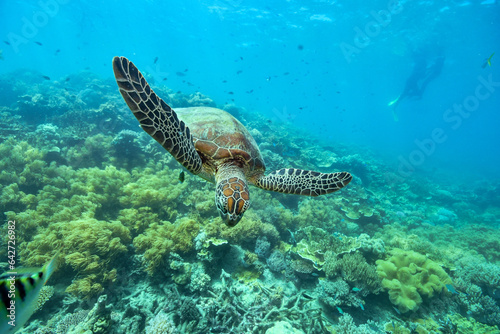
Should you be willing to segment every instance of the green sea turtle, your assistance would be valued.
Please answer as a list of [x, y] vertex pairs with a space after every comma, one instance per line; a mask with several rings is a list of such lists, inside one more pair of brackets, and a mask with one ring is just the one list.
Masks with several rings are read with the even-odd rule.
[[163, 146], [182, 165], [190, 172], [216, 184], [215, 202], [223, 221], [230, 226], [236, 225], [250, 204], [250, 198], [247, 182], [262, 189], [284, 193], [316, 196], [330, 193], [341, 189], [351, 181], [352, 177], [348, 172], [326, 173], [290, 168], [281, 169], [265, 175], [265, 165], [259, 149], [254, 139], [248, 131], [238, 120], [228, 113], [220, 109], [204, 107], [185, 108], [174, 111], [160, 98], [155, 94], [135, 65], [124, 57], [114, 57], [113, 62], [114, 74], [122, 96], [144, 130]]

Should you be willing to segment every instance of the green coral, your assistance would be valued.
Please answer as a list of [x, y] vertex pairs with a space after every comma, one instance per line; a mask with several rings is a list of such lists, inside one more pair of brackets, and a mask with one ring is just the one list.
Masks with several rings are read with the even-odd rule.
[[447, 273], [435, 262], [423, 255], [412, 251], [406, 251], [399, 249], [393, 249], [391, 257], [386, 260], [377, 260], [377, 272], [382, 281], [382, 287], [389, 292], [389, 297], [391, 302], [398, 307], [401, 312], [416, 311], [422, 302], [422, 296], [430, 298], [436, 293], [441, 292], [446, 284], [451, 284], [451, 280]]
[[221, 219], [219, 218], [212, 220], [206, 227], [207, 235], [212, 236], [229, 241], [229, 242], [237, 244], [246, 244], [254, 247], [257, 237], [262, 236], [266, 236], [271, 243], [279, 239], [279, 234], [276, 228], [271, 224], [262, 222], [259, 216], [256, 214], [254, 210], [250, 209], [245, 214], [239, 223], [234, 227], [229, 227], [222, 223]]
[[185, 253], [194, 249], [193, 239], [198, 235], [201, 226], [195, 221], [186, 217], [178, 219], [174, 224], [167, 221], [159, 223], [153, 223], [146, 229], [145, 233], [138, 236], [133, 240], [133, 245], [139, 252], [144, 254], [143, 259], [143, 263], [146, 267], [146, 271], [151, 275], [159, 268], [166, 264], [167, 255], [173, 252], [181, 252]]
[[174, 170], [162, 167], [160, 163], [156, 166], [152, 165], [143, 169], [133, 169], [132, 176], [133, 182], [126, 184], [122, 190], [123, 196], [120, 197], [120, 202], [122, 206], [127, 208], [132, 207], [136, 208], [145, 207], [149, 207], [160, 215], [160, 219], [173, 220], [177, 217], [180, 203], [179, 198], [182, 202], [182, 197], [188, 193], [189, 182], [180, 183], [178, 179], [178, 173]]
[[343, 217], [337, 210], [338, 204], [335, 198], [324, 197], [314, 198], [315, 199], [307, 198], [300, 202], [298, 213], [294, 218], [295, 225], [300, 228], [305, 228], [312, 226], [322, 228], [325, 230], [332, 230], [336, 223], [340, 222]]
[[154, 213], [150, 207], [144, 206], [146, 207], [132, 208], [128, 208], [120, 210], [117, 220], [119, 220], [124, 225], [130, 228], [134, 236], [136, 236], [142, 233], [153, 223], [159, 221], [158, 214]]
[[106, 284], [112, 283], [116, 279], [117, 271], [114, 267], [119, 265], [117, 259], [128, 250], [126, 246], [130, 241], [129, 230], [119, 222], [109, 222], [92, 219], [83, 219], [62, 223], [54, 223], [43, 229], [20, 251], [22, 264], [29, 266], [37, 266], [47, 262], [56, 249], [60, 251], [61, 267], [71, 267], [78, 274], [78, 278], [69, 285], [66, 291], [81, 297], [90, 298], [102, 292]]
[[66, 155], [67, 159], [71, 166], [78, 168], [90, 167], [97, 166], [101, 167], [107, 165], [111, 159], [111, 155], [114, 151], [112, 144], [113, 137], [100, 134], [99, 134], [86, 138], [84, 142], [78, 145], [72, 147], [67, 150]]

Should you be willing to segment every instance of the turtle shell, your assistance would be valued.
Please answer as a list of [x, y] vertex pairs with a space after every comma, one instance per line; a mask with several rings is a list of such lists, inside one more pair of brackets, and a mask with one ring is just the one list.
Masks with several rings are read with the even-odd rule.
[[[235, 118], [230, 114], [225, 111], [216, 108], [206, 107], [194, 107], [174, 109], [178, 116], [189, 128], [193, 137], [195, 148], [199, 153], [202, 158], [204, 165], [208, 164], [216, 166], [224, 162], [233, 161], [241, 163], [248, 177], [255, 174], [254, 172], [264, 173], [265, 166], [259, 149], [254, 139], [247, 129]], [[211, 173], [215, 173], [214, 169]]]

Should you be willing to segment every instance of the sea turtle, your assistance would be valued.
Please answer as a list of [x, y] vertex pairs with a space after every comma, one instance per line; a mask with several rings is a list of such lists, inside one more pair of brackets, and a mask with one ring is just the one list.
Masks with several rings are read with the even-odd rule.
[[250, 204], [250, 198], [247, 182], [262, 189], [284, 193], [316, 196], [334, 192], [346, 186], [353, 178], [348, 172], [326, 173], [290, 168], [281, 169], [265, 175], [265, 164], [255, 140], [244, 126], [230, 114], [220, 109], [204, 107], [184, 108], [175, 111], [153, 92], [143, 76], [134, 64], [124, 57], [114, 57], [113, 62], [114, 74], [122, 96], [144, 130], [165, 148], [182, 165], [190, 172], [216, 184], [215, 202], [223, 221], [230, 226], [236, 225]]

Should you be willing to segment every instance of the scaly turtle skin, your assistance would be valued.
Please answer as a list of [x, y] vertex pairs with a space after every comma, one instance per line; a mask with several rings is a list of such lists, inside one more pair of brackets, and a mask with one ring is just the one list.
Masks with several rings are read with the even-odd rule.
[[113, 62], [114, 74], [122, 96], [144, 130], [163, 146], [182, 165], [192, 173], [216, 184], [216, 204], [223, 220], [228, 226], [235, 226], [251, 203], [247, 183], [266, 190], [310, 196], [317, 196], [334, 192], [344, 187], [353, 179], [348, 172], [326, 173], [290, 168], [281, 169], [265, 175], [265, 165], [256, 142], [245, 127], [236, 119], [228, 113], [220, 109], [204, 107], [184, 108], [174, 111], [160, 98], [155, 94], [134, 64], [124, 57], [114, 57]]

